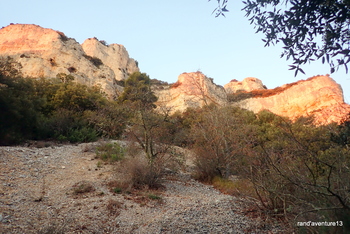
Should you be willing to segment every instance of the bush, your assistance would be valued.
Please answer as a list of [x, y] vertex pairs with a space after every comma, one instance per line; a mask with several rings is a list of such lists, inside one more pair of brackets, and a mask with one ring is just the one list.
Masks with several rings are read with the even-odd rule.
[[88, 55], [84, 55], [85, 58], [89, 60], [92, 64], [98, 68], [100, 68], [101, 65], [103, 65], [103, 62], [101, 61], [102, 60], [96, 57], [92, 57]]
[[211, 182], [214, 177], [228, 178], [230, 175], [234, 175], [240, 173], [245, 164], [245, 158], [254, 142], [253, 138], [256, 133], [255, 127], [250, 122], [254, 121], [255, 117], [253, 113], [239, 108], [229, 107], [225, 108], [218, 108], [213, 111], [204, 112], [200, 118], [200, 122], [194, 123], [191, 130], [192, 132], [192, 138], [194, 141], [193, 149], [196, 155], [195, 162], [195, 169], [194, 176], [201, 181]]
[[122, 173], [128, 177], [126, 179], [128, 184], [132, 185], [133, 188], [138, 189], [156, 189], [162, 187], [163, 178], [164, 172], [164, 167], [162, 162], [156, 162], [149, 164], [145, 157], [142, 156], [138, 157], [134, 157], [126, 159], [122, 164]]
[[37, 138], [38, 128], [42, 115], [40, 112], [41, 108], [45, 105], [45, 100], [41, 97], [36, 95], [36, 88], [32, 80], [26, 80], [22, 78], [11, 78], [5, 77], [0, 74], [0, 145], [16, 144], [28, 139]]
[[95, 191], [95, 189], [91, 182], [86, 181], [82, 181], [80, 182], [79, 182], [73, 185], [73, 194], [75, 194], [75, 195], [87, 193]]
[[232, 93], [227, 95], [228, 101], [231, 102], [237, 102], [247, 99], [254, 97], [252, 93], [251, 92], [241, 91], [237, 91], [236, 93]]
[[84, 127], [77, 129], [73, 129], [68, 133], [67, 140], [72, 143], [83, 142], [89, 142], [96, 141], [98, 137], [98, 135], [96, 131], [92, 128], [85, 126]]
[[96, 151], [97, 157], [101, 158], [102, 160], [109, 161], [119, 161], [123, 159], [125, 155], [125, 150], [121, 145], [116, 142], [112, 143], [106, 143], [99, 146]]
[[64, 82], [58, 79], [37, 79], [11, 78], [0, 75], [0, 110], [2, 114], [0, 117], [0, 145], [16, 144], [28, 140], [32, 140], [55, 139], [60, 141], [81, 142], [95, 141], [99, 136], [114, 138], [120, 137], [125, 129], [126, 123], [130, 115], [126, 108], [120, 105], [115, 102], [109, 101], [101, 94], [99, 90], [82, 85], [73, 83], [68, 79], [63, 79]]

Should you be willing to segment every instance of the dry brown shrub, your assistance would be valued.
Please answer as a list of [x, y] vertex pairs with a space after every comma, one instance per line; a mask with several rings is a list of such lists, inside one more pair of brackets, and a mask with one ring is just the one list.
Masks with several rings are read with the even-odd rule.
[[73, 185], [73, 194], [75, 194], [75, 195], [87, 193], [95, 191], [95, 189], [91, 182], [85, 181], [81, 181]]
[[107, 203], [107, 204], [106, 208], [110, 216], [111, 215], [118, 216], [120, 215], [120, 211], [122, 207], [122, 203], [118, 201], [110, 199]]

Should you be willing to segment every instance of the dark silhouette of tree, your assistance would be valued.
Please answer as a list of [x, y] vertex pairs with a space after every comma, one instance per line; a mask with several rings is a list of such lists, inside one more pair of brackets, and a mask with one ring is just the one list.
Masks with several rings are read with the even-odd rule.
[[[328, 63], [330, 66], [330, 72], [332, 73], [337, 70], [342, 65], [348, 73], [347, 65], [350, 61], [350, 0], [249, 0], [243, 1], [245, 6], [242, 10], [246, 12], [246, 16], [255, 27], [257, 33], [260, 32], [265, 35], [264, 41], [266, 46], [274, 45], [280, 42], [284, 45], [281, 57], [285, 56], [287, 60], [291, 59], [294, 63], [290, 66], [290, 70], [295, 70], [295, 76], [299, 71], [304, 73], [300, 66], [315, 60], [321, 59], [322, 63]], [[214, 10], [216, 17], [221, 16], [225, 16], [225, 12], [228, 12], [227, 7], [228, 0], [218, 0], [218, 7]]]

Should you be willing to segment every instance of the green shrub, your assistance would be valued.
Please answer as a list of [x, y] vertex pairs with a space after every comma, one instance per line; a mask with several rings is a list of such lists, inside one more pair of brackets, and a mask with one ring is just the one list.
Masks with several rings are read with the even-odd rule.
[[125, 150], [121, 145], [116, 142], [112, 143], [107, 143], [103, 144], [98, 147], [96, 152], [97, 156], [103, 160], [108, 161], [119, 161], [123, 159], [125, 155]]
[[162, 198], [160, 196], [153, 194], [148, 194], [148, 198], [154, 200], [161, 200]]
[[119, 194], [122, 193], [122, 188], [118, 187], [117, 187], [113, 189], [114, 192]]
[[85, 126], [84, 127], [77, 129], [75, 129], [71, 130], [67, 137], [67, 140], [73, 143], [84, 142], [89, 142], [96, 141], [98, 137], [98, 135], [96, 131], [93, 128]]

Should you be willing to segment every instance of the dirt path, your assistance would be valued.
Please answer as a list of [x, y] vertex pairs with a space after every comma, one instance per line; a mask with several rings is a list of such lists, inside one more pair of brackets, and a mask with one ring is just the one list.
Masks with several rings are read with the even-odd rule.
[[[278, 229], [262, 225], [258, 220], [252, 220], [240, 213], [245, 200], [222, 194], [210, 186], [199, 183], [183, 173], [178, 173], [166, 181], [165, 185], [166, 189], [157, 197], [152, 199], [148, 198], [152, 192], [148, 191], [138, 194], [118, 194], [112, 191], [107, 184], [116, 176], [111, 165], [100, 166], [94, 158], [95, 154], [90, 151], [96, 143], [54, 146], [44, 148], [24, 147], [0, 147], [0, 233], [165, 233], [277, 233]], [[80, 189], [87, 189], [79, 194]]]

